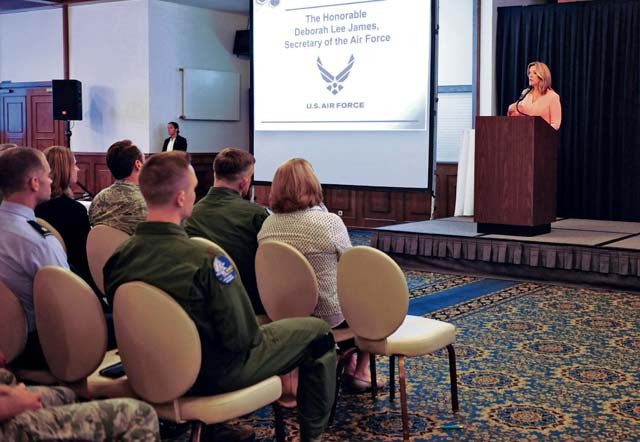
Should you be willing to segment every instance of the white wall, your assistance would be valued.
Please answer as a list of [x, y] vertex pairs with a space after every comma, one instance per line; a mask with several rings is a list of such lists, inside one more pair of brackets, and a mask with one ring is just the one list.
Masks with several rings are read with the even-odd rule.
[[104, 152], [113, 141], [125, 138], [131, 139], [145, 152], [149, 152], [149, 49], [148, 0], [128, 0], [130, 1], [82, 5], [75, 5], [69, 8], [70, 32], [70, 77], [82, 81], [83, 92], [83, 120], [76, 122], [73, 131], [72, 146], [75, 151]]
[[44, 10], [10, 14], [0, 14], [0, 81], [24, 82], [43, 81], [64, 78], [62, 26], [62, 9], [50, 9]]
[[[236, 30], [247, 29], [248, 16], [227, 13], [155, 0], [149, 0], [149, 22], [150, 62], [149, 67], [150, 111], [149, 119], [151, 144], [150, 151], [160, 151], [166, 134], [166, 122], [175, 120], [180, 124], [181, 134], [187, 138], [190, 152], [208, 152], [217, 151], [229, 146], [249, 150], [249, 106], [248, 89], [250, 85], [250, 64], [248, 60], [236, 58], [232, 52]], [[226, 122], [183, 120], [178, 119], [181, 109], [181, 86], [179, 68], [191, 68], [239, 72], [241, 77], [241, 120], [237, 122]]]
[[472, 85], [473, 57], [473, 0], [439, 0], [439, 21], [440, 27], [439, 34], [438, 85]]
[[497, 115], [495, 91], [495, 48], [496, 44], [497, 12], [498, 7], [502, 7], [523, 5], [544, 4], [548, 2], [545, 0], [483, 0], [481, 4], [481, 15], [480, 22], [481, 30], [480, 53], [480, 95], [479, 99], [480, 109], [479, 115]]

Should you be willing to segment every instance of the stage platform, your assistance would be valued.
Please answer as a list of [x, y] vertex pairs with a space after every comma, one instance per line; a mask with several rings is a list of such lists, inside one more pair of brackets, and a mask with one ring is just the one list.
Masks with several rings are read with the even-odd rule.
[[547, 281], [614, 288], [640, 292], [640, 223], [575, 219], [559, 219], [552, 224], [550, 233], [529, 237], [512, 236], [478, 233], [476, 225], [471, 217], [454, 217], [428, 221], [408, 223], [377, 228], [372, 231], [371, 246], [390, 254], [403, 265], [433, 271], [540, 281]]

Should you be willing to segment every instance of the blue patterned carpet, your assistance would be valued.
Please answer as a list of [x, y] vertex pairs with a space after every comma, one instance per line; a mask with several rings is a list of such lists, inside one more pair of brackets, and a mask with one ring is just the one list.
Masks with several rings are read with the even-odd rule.
[[[428, 316], [453, 322], [458, 329], [456, 348], [458, 357], [460, 413], [451, 415], [446, 352], [408, 360], [407, 373], [412, 438], [417, 441], [427, 440], [540, 441], [552, 440], [581, 441], [640, 441], [640, 297], [625, 293], [569, 288], [531, 283], [520, 283], [434, 312]], [[400, 405], [398, 399], [391, 405], [387, 392], [383, 392], [374, 403], [368, 395], [342, 396], [338, 406], [336, 422], [325, 436], [328, 441], [360, 440], [388, 441], [401, 439]], [[265, 409], [246, 421], [257, 427], [259, 439], [272, 440], [271, 411]], [[298, 437], [295, 416], [291, 412], [287, 418], [288, 439], [294, 441]], [[388, 362], [379, 357], [378, 368], [385, 377], [388, 372]], [[461, 424], [463, 429], [443, 430], [439, 426], [452, 423]]]

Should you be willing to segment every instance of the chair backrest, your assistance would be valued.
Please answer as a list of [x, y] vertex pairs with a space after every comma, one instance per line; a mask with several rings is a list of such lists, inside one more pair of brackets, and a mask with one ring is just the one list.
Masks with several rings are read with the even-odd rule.
[[351, 329], [355, 335], [371, 340], [380, 340], [384, 339], [394, 332], [402, 323], [408, 311], [409, 293], [405, 277], [399, 266], [386, 254], [376, 249], [366, 246], [358, 246], [347, 250], [341, 257], [338, 267], [338, 296], [342, 312]]
[[126, 233], [106, 225], [97, 225], [90, 230], [87, 239], [86, 248], [88, 263], [92, 278], [99, 289], [104, 293], [104, 284], [103, 269], [106, 263], [118, 246], [128, 239], [129, 235]]
[[195, 324], [178, 303], [163, 291], [146, 283], [136, 281], [123, 284], [116, 291], [114, 302], [114, 320], [119, 352], [131, 387], [140, 397], [152, 403], [165, 403], [181, 396], [193, 385], [200, 370], [201, 362], [201, 347], [199, 335]]
[[27, 341], [28, 327], [26, 317], [20, 301], [6, 285], [0, 281], [0, 349], [4, 354], [8, 362], [10, 362], [23, 352]]
[[66, 382], [75, 382], [83, 379], [96, 370], [102, 361], [107, 349], [107, 328], [101, 304], [90, 286], [78, 276], [66, 269], [54, 266], [45, 266], [36, 273], [33, 288], [36, 325], [41, 346], [51, 373], [57, 378]]
[[227, 257], [233, 266], [237, 274], [241, 276], [239, 273], [239, 269], [229, 254], [218, 244], [206, 238], [200, 237], [190, 237], [191, 240], [197, 243], [213, 249], [217, 252]]
[[271, 320], [295, 317], [308, 317], [316, 307], [318, 299], [318, 284], [314, 270], [306, 258], [296, 249], [288, 244], [277, 241], [268, 241], [260, 243], [256, 253], [255, 266], [257, 285], [261, 300], [267, 314]]
[[62, 236], [49, 222], [41, 218], [36, 217], [36, 220], [39, 224], [51, 232], [54, 236], [61, 244], [65, 252], [67, 252], [67, 250], [66, 245]]

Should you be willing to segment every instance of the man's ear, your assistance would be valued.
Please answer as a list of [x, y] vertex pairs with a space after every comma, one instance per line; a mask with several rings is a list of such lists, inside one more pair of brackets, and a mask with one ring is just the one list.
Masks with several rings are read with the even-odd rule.
[[141, 169], [142, 168], [143, 162], [139, 160], [135, 160], [134, 165], [135, 170], [139, 172]]
[[186, 193], [183, 189], [176, 194], [175, 201], [176, 205], [181, 208], [184, 207], [185, 201]]
[[34, 177], [36, 176], [29, 178], [28, 184], [29, 190], [30, 190], [34, 192], [38, 192], [40, 187], [40, 183], [38, 177]]

